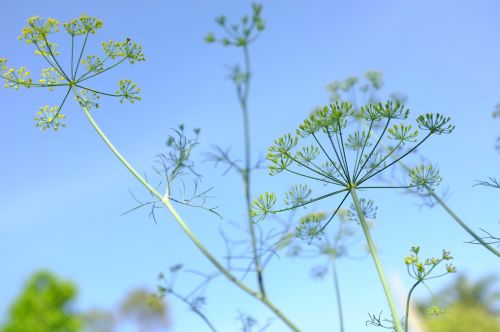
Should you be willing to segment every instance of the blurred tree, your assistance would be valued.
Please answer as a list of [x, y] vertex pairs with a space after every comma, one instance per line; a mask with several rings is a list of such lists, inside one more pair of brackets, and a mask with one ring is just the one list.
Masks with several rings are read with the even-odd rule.
[[447, 307], [444, 314], [428, 319], [428, 327], [430, 332], [441, 332], [445, 331], [462, 332], [500, 332], [500, 324], [499, 319], [480, 306], [470, 306], [457, 302]]
[[82, 320], [83, 326], [83, 332], [113, 332], [114, 330], [116, 321], [113, 313], [109, 311], [101, 310], [90, 310], [80, 315]]
[[128, 296], [125, 298], [120, 307], [121, 318], [135, 321], [138, 327], [140, 332], [150, 332], [165, 328], [168, 325], [167, 306], [161, 298], [144, 289], [137, 289], [130, 292]]
[[8, 315], [7, 322], [0, 330], [2, 332], [76, 332], [81, 330], [81, 321], [73, 311], [71, 305], [77, 293], [76, 287], [73, 283], [59, 279], [53, 273], [46, 271], [38, 271], [27, 282], [23, 291], [14, 302], [9, 311]]
[[[442, 304], [446, 308], [444, 313], [436, 316], [427, 316], [428, 327], [430, 332], [440, 332], [444, 331], [463, 332], [500, 332], [500, 310], [499, 306], [500, 296], [500, 291], [491, 290], [498, 279], [496, 276], [491, 276], [485, 277], [475, 282], [471, 282], [465, 275], [459, 275], [454, 283], [437, 294], [434, 298], [432, 302]], [[430, 303], [424, 303], [419, 306], [421, 310], [430, 306]]]
[[477, 306], [482, 308], [486, 311], [493, 314], [496, 313], [500, 313], [498, 306], [500, 299], [500, 291], [493, 291], [492, 288], [498, 279], [496, 276], [491, 276], [485, 277], [475, 282], [472, 282], [463, 275], [459, 275], [454, 285], [444, 290], [441, 296], [445, 299], [448, 298], [448, 302], [452, 301], [462, 303], [467, 306], [473, 307]]

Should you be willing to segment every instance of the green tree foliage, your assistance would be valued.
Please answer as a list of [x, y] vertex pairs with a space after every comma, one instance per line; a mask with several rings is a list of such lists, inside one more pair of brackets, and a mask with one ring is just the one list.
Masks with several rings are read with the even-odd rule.
[[47, 271], [38, 271], [27, 282], [22, 292], [11, 306], [6, 323], [0, 330], [2, 332], [75, 332], [80, 331], [81, 323], [79, 319], [72, 310], [71, 305], [77, 293], [77, 289], [75, 285], [68, 281], [62, 280], [53, 274]]
[[[473, 283], [463, 275], [459, 275], [454, 283], [437, 294], [433, 302], [443, 303], [446, 309], [443, 314], [436, 316], [428, 316], [428, 327], [430, 332], [452, 331], [455, 332], [467, 332], [471, 331], [480, 332], [500, 332], [500, 322], [498, 309], [500, 300], [500, 292], [492, 290], [495, 282], [499, 279], [493, 276], [485, 277]], [[421, 307], [428, 307], [428, 304]]]
[[498, 319], [487, 311], [482, 307], [478, 305], [473, 306], [469, 306], [463, 303], [457, 302], [449, 306], [443, 314], [429, 319], [428, 326], [430, 332], [441, 332], [445, 331], [462, 332], [469, 332], [473, 331], [478, 332], [500, 332], [500, 323]]

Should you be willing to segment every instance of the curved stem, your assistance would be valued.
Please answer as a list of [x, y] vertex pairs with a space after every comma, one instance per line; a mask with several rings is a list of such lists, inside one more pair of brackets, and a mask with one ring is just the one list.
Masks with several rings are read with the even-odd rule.
[[420, 284], [421, 281], [419, 279], [412, 287], [409, 292], [406, 303], [405, 320], [405, 332], [408, 332], [409, 324], [409, 317], [410, 301], [412, 293], [416, 287]]
[[403, 331], [402, 327], [396, 307], [391, 293], [388, 284], [387, 280], [379, 259], [376, 248], [371, 236], [368, 225], [361, 207], [360, 202], [357, 195], [356, 189], [352, 189], [350, 192], [365, 236], [372, 257], [381, 283], [390, 309], [393, 320], [394, 327], [397, 332], [401, 332]]
[[335, 293], [337, 305], [339, 320], [339, 322], [340, 332], [344, 332], [343, 312], [342, 307], [340, 290], [337, 273], [335, 259], [336, 259], [335, 257], [332, 261], [332, 272], [335, 289]]
[[[101, 138], [111, 150], [113, 153], [127, 169], [150, 193], [161, 201], [173, 217], [178, 224], [193, 243], [210, 262], [230, 281], [245, 292], [263, 303], [272, 311], [293, 331], [300, 331], [276, 306], [260, 293], [252, 289], [242, 282], [221, 264], [200, 241], [191, 230], [183, 219], [172, 205], [168, 197], [162, 195], [143, 178], [129, 163], [114, 146], [95, 121], [89, 111], [85, 106], [80, 105], [85, 115], [93, 127]], [[79, 98], [75, 85], [71, 87], [75, 97]]]

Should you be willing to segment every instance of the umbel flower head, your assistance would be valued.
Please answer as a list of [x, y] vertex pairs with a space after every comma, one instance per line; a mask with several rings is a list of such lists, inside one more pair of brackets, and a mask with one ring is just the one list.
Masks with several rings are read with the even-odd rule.
[[139, 95], [140, 90], [135, 83], [128, 79], [119, 81], [116, 93], [110, 93], [99, 91], [88, 86], [88, 80], [116, 67], [126, 60], [132, 64], [145, 60], [141, 45], [132, 42], [130, 38], [126, 38], [124, 42], [108, 41], [101, 44], [105, 56], [87, 55], [85, 51], [90, 35], [94, 35], [103, 26], [102, 21], [96, 18], [83, 14], [78, 18], [73, 19], [63, 24], [64, 30], [70, 36], [69, 68], [64, 68], [59, 60], [61, 56], [57, 45], [49, 40], [52, 34], [61, 32], [59, 21], [52, 18], [45, 19], [38, 16], [31, 17], [28, 21], [28, 26], [22, 29], [19, 39], [35, 47], [35, 54], [43, 58], [48, 67], [43, 69], [39, 79], [35, 80], [31, 77], [31, 72], [24, 67], [18, 69], [8, 68], [6, 59], [0, 57], [0, 75], [5, 81], [4, 87], [17, 89], [21, 87], [30, 88], [47, 88], [51, 91], [61, 88], [65, 91], [62, 101], [56, 106], [42, 106], [35, 117], [36, 126], [44, 130], [51, 128], [56, 131], [60, 128], [66, 126], [63, 122], [66, 116], [60, 113], [71, 91], [78, 103], [88, 111], [99, 106], [98, 101], [101, 95], [119, 98], [120, 102], [127, 100], [133, 103], [141, 99]]
[[404, 257], [404, 261], [407, 266], [407, 270], [409, 275], [414, 279], [420, 282], [430, 279], [436, 278], [450, 273], [454, 273], [457, 271], [455, 266], [449, 263], [445, 265], [445, 271], [438, 275], [431, 275], [435, 268], [439, 265], [444, 261], [449, 261], [453, 259], [449, 251], [443, 250], [441, 257], [433, 257], [423, 260], [419, 257], [420, 247], [418, 246], [412, 246], [410, 250], [411, 251], [411, 255]]
[[[399, 103], [388, 101], [384, 103], [370, 104], [360, 108], [360, 112], [353, 112], [352, 104], [345, 102], [337, 102], [316, 110], [298, 126], [295, 134], [288, 133], [277, 139], [268, 151], [267, 158], [270, 162], [269, 171], [272, 176], [282, 173], [289, 173], [311, 183], [322, 184], [321, 188], [327, 189], [325, 193], [314, 196], [311, 189], [305, 184], [294, 186], [285, 195], [284, 203], [286, 207], [275, 209], [277, 198], [275, 193], [265, 193], [254, 201], [253, 217], [258, 221], [271, 214], [307, 206], [312, 203], [341, 194], [340, 202], [329, 217], [314, 221], [314, 233], [319, 234], [333, 218], [349, 194], [354, 191], [384, 188], [402, 188], [420, 190], [437, 186], [441, 180], [437, 169], [431, 165], [418, 165], [410, 173], [410, 181], [407, 186], [391, 187], [370, 185], [376, 176], [408, 156], [432, 136], [451, 133], [455, 127], [449, 123], [451, 119], [439, 114], [427, 114], [417, 117], [417, 124], [423, 135], [410, 124], [405, 123], [409, 115], [409, 110]], [[360, 210], [368, 217], [374, 216], [376, 209], [371, 201], [361, 199]], [[367, 129], [357, 129], [359, 119], [365, 122]]]
[[225, 46], [245, 47], [257, 39], [259, 35], [265, 28], [265, 23], [261, 17], [262, 5], [258, 4], [252, 4], [252, 14], [250, 17], [246, 15], [242, 17], [239, 23], [232, 24], [228, 24], [225, 16], [220, 16], [215, 19], [216, 23], [223, 29], [225, 36], [218, 39], [213, 33], [208, 33], [205, 37], [205, 41], [208, 43], [218, 42]]

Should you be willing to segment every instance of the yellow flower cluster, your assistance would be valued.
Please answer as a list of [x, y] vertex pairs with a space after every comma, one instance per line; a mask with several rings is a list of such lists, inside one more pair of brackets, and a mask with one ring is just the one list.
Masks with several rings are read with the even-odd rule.
[[116, 42], [111, 40], [108, 42], [102, 42], [102, 48], [103, 50], [109, 58], [114, 59], [118, 57], [126, 57], [132, 64], [136, 61], [144, 61], [145, 59], [144, 55], [142, 52], [142, 47], [136, 43], [132, 43], [128, 37], [124, 42]]
[[0, 58], [0, 72], [3, 71], [7, 70], [7, 68], [5, 64], [7, 63], [7, 59], [5, 58]]
[[69, 34], [73, 36], [81, 35], [89, 33], [95, 34], [96, 30], [102, 28], [102, 21], [94, 17], [87, 16], [86, 14], [82, 14], [81, 16], [63, 24], [64, 27]]
[[53, 67], [48, 68], [42, 69], [42, 77], [39, 81], [39, 83], [49, 87], [50, 92], [51, 91], [53, 90], [53, 86], [58, 84], [65, 80], [65, 78]]
[[16, 91], [21, 86], [27, 87], [27, 88], [31, 87], [32, 82], [32, 78], [30, 78], [31, 72], [24, 67], [21, 67], [17, 70], [12, 68], [7, 71], [4, 75], [5, 81], [4, 87], [6, 88], [13, 87]]
[[28, 26], [22, 29], [21, 35], [19, 37], [20, 40], [25, 40], [27, 44], [35, 43], [46, 40], [46, 38], [49, 33], [58, 32], [60, 23], [56, 20], [52, 18], [45, 19], [38, 16], [35, 16], [28, 19]]
[[61, 127], [67, 126], [61, 122], [65, 117], [65, 115], [59, 113], [59, 106], [48, 107], [50, 106], [45, 106], [40, 108], [40, 109], [35, 116], [34, 119], [37, 122], [35, 126], [40, 127], [43, 131], [51, 127], [55, 132]]

